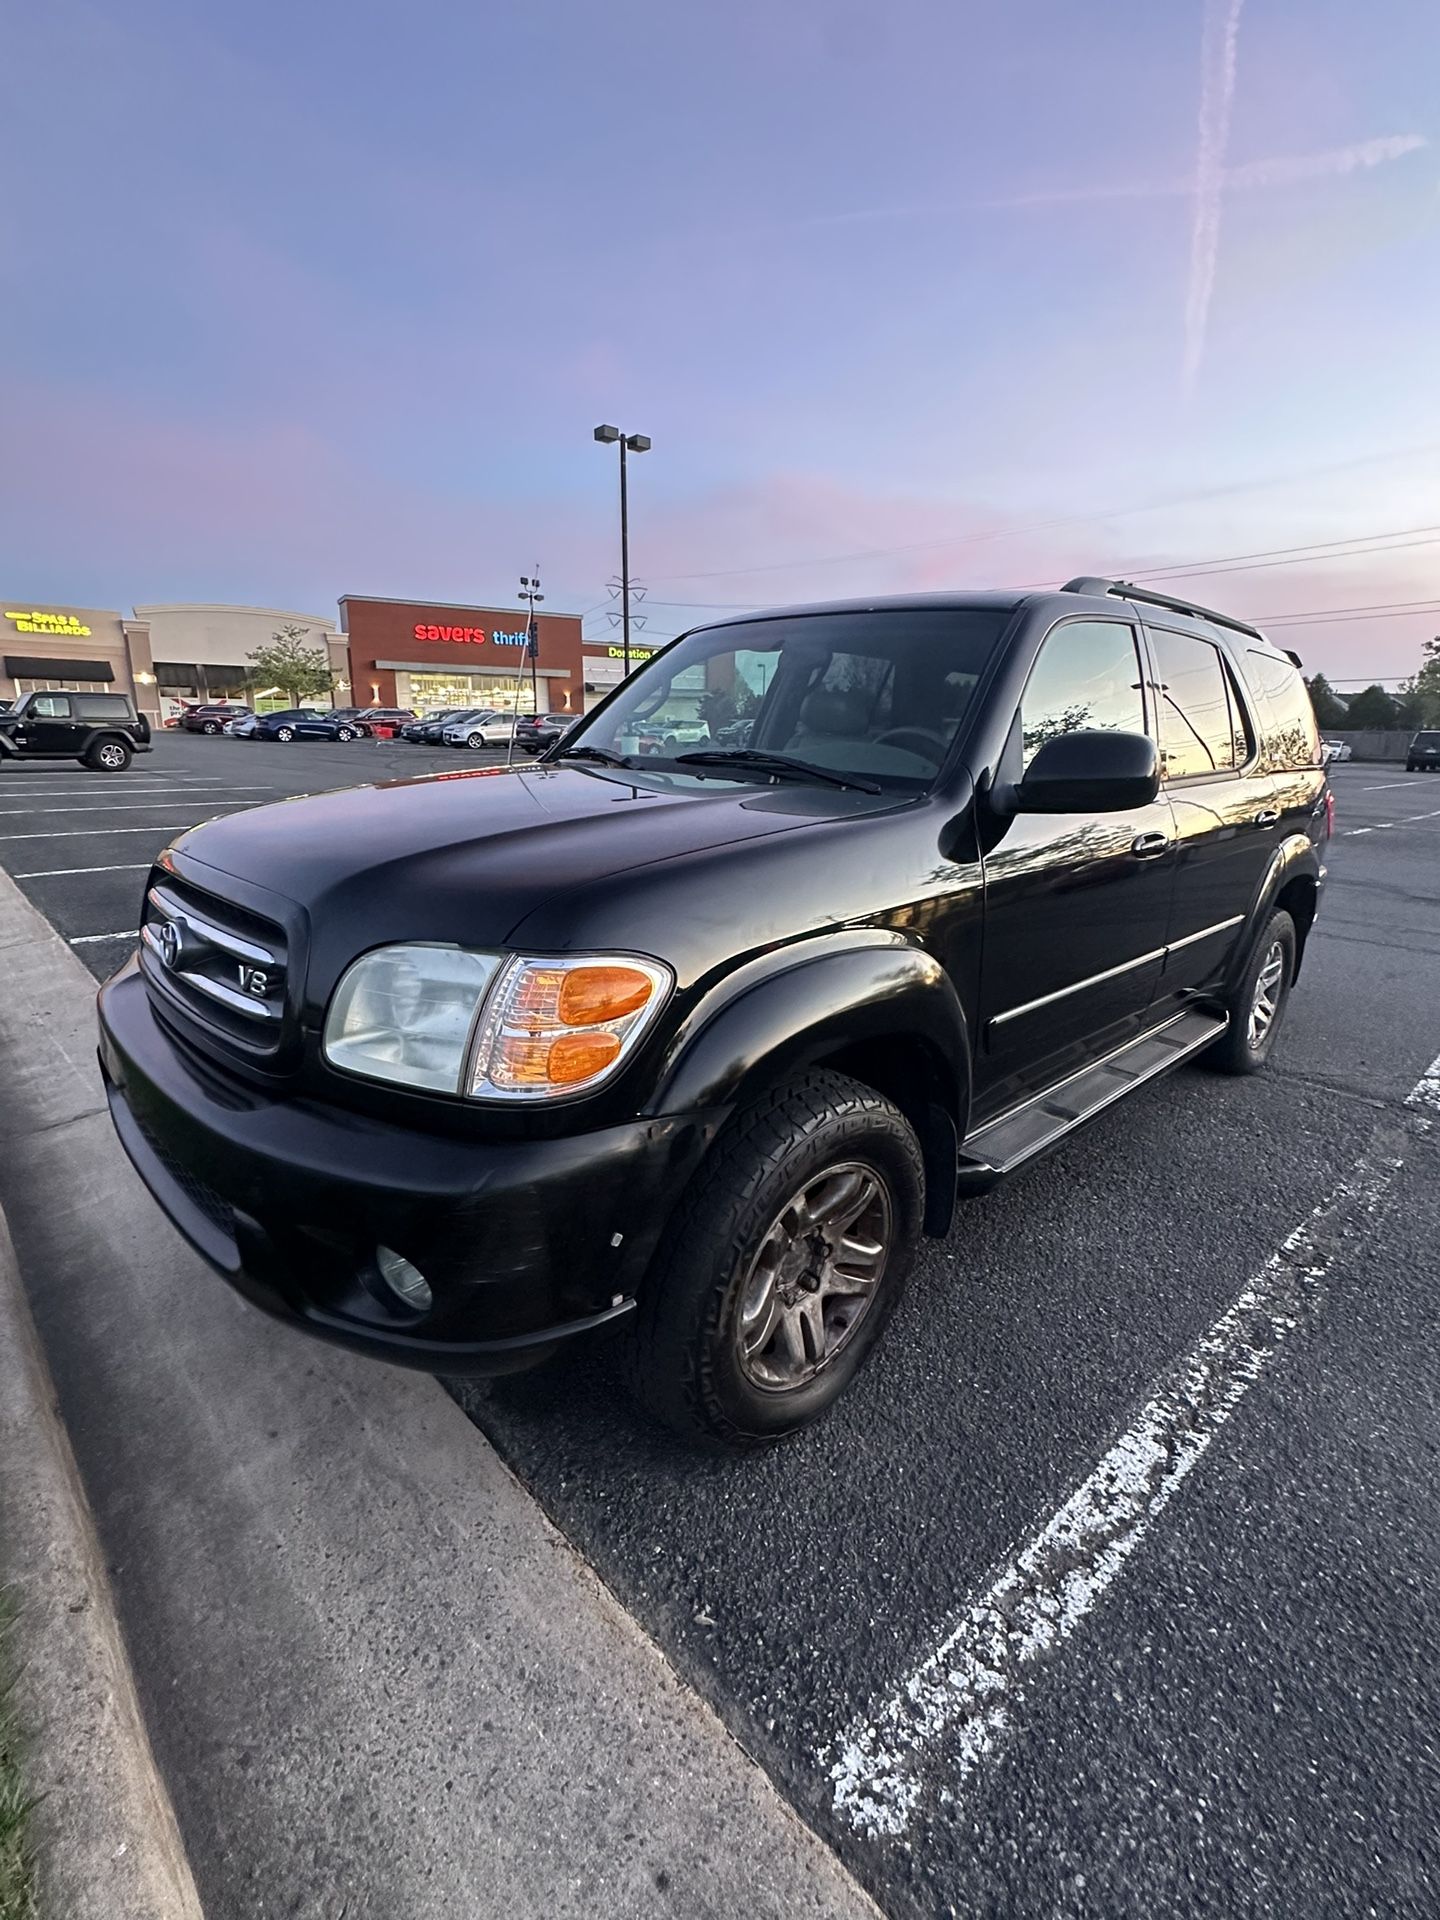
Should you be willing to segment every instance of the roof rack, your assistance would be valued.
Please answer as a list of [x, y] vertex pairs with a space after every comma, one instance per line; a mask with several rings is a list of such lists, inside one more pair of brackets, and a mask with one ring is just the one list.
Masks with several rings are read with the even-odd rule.
[[1189, 601], [1114, 579], [1091, 576], [1078, 576], [1066, 583], [1061, 590], [1066, 592], [1100, 594], [1127, 598], [1148, 605], [1153, 605], [1204, 619], [1270, 644], [1263, 633], [1253, 625]]

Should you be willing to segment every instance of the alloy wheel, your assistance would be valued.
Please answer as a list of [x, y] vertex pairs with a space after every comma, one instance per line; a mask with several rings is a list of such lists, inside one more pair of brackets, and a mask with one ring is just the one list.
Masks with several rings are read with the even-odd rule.
[[1276, 939], [1268, 949], [1258, 975], [1248, 1020], [1248, 1041], [1252, 1050], [1258, 1051], [1264, 1044], [1274, 1024], [1284, 983], [1286, 962], [1283, 944]]
[[754, 1386], [787, 1393], [808, 1384], [848, 1344], [876, 1298], [891, 1253], [893, 1208], [889, 1187], [876, 1167], [860, 1162], [842, 1162], [811, 1176], [779, 1211], [762, 1240], [741, 1291], [734, 1332], [740, 1369]]
[[102, 766], [113, 770], [123, 766], [125, 757], [123, 749], [113, 744], [108, 744], [101, 747], [98, 757]]

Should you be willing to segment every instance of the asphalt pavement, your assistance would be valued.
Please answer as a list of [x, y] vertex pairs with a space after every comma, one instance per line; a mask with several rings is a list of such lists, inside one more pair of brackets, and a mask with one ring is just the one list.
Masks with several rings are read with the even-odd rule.
[[[1440, 1269], [1440, 1088], [1422, 1079], [1440, 1051], [1440, 777], [1352, 764], [1334, 770], [1338, 815], [1327, 896], [1270, 1070], [1243, 1082], [1188, 1068], [1120, 1106], [1016, 1183], [965, 1206], [948, 1240], [927, 1246], [886, 1341], [845, 1401], [819, 1429], [757, 1459], [697, 1458], [645, 1424], [623, 1397], [614, 1353], [595, 1345], [526, 1378], [454, 1387], [457, 1398], [559, 1527], [890, 1915], [1431, 1914], [1440, 1909], [1436, 1728], [1440, 1723], [1435, 1273]], [[109, 781], [71, 769], [9, 769], [0, 779], [0, 861], [97, 975], [110, 971], [132, 940], [145, 864], [176, 828], [232, 805], [469, 759], [371, 743], [281, 747], [167, 737], [142, 771]], [[1242, 1387], [1181, 1479], [1165, 1480], [1131, 1534], [1110, 1533], [1068, 1586], [1023, 1599], [1036, 1626], [1017, 1665], [997, 1675], [986, 1714], [958, 1721], [945, 1702], [956, 1648], [1035, 1542], [1137, 1430], [1137, 1420], [1288, 1243], [1302, 1289], [1232, 1368]], [[904, 1795], [878, 1773], [866, 1789], [900, 1816], [877, 1821], [843, 1779], [847, 1753], [903, 1751]], [[137, 780], [158, 812], [120, 812]]]

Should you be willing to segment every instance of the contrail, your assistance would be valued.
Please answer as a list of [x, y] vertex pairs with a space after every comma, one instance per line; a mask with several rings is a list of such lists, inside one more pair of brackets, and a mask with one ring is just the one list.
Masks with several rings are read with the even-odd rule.
[[1218, 254], [1224, 174], [1236, 78], [1238, 29], [1244, 0], [1207, 0], [1202, 46], [1202, 80], [1195, 177], [1190, 270], [1185, 319], [1185, 341], [1182, 381], [1185, 392], [1193, 389], [1203, 357]]
[[[1414, 133], [1377, 137], [1343, 147], [1310, 154], [1272, 157], [1221, 170], [1220, 183], [1225, 191], [1285, 186], [1367, 170], [1427, 148], [1427, 137]], [[1195, 191], [1194, 177], [1142, 180], [1050, 189], [1003, 196], [977, 203], [981, 207], [1014, 209], [1190, 196]], [[938, 210], [918, 207], [907, 210], [915, 214]], [[907, 209], [889, 209], [891, 218]]]
[[1350, 174], [1395, 160], [1426, 147], [1427, 140], [1417, 133], [1376, 138], [1328, 152], [1256, 161], [1228, 170], [1224, 177], [1226, 186], [1245, 188], [1288, 185], [1313, 179]]

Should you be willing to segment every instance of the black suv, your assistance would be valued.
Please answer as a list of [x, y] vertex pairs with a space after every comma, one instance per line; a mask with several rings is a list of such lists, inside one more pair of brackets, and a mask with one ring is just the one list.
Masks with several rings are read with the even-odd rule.
[[[1115, 582], [1086, 577], [1057, 592], [920, 596], [750, 615], [683, 635], [621, 685], [534, 767], [476, 769], [261, 807], [187, 831], [160, 857], [145, 898], [140, 953], [101, 991], [102, 1061], [116, 1128], [142, 1176], [180, 1229], [242, 1295], [293, 1325], [370, 1354], [443, 1373], [516, 1369], [604, 1322], [624, 1321], [637, 1391], [678, 1429], [743, 1445], [772, 1438], [816, 1417], [853, 1377], [893, 1311], [919, 1235], [947, 1232], [956, 1201], [1019, 1169], [1115, 1102], [1192, 1056], [1247, 1074], [1268, 1058], [1320, 904], [1332, 808], [1314, 717], [1297, 664], [1248, 625]], [[688, 738], [667, 755], [638, 752], [657, 732]]]
[[151, 751], [151, 731], [148, 719], [136, 712], [128, 696], [119, 694], [46, 691], [26, 694], [0, 716], [0, 768], [11, 759], [53, 758], [74, 759], [89, 769], [111, 772], [127, 769], [134, 753]]
[[1425, 770], [1440, 770], [1440, 730], [1423, 730], [1416, 733], [1411, 740], [1407, 749], [1406, 770], [1410, 772]]

